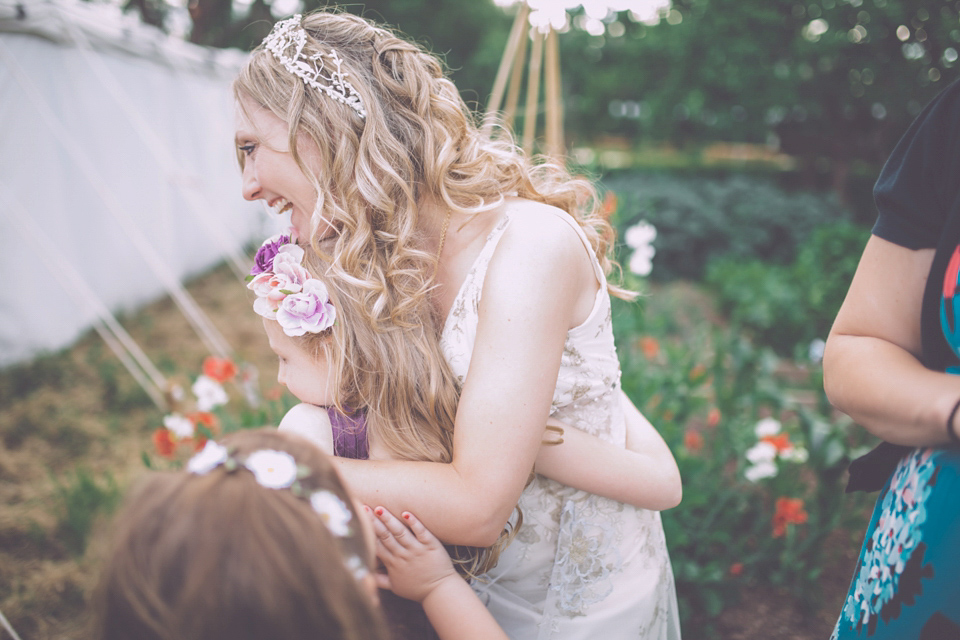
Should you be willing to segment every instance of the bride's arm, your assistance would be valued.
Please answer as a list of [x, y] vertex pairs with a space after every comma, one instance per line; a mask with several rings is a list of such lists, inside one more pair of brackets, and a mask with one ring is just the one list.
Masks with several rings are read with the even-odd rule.
[[485, 281], [474, 350], [456, 416], [453, 459], [449, 464], [401, 461], [335, 461], [352, 493], [365, 503], [382, 505], [394, 513], [415, 512], [428, 528], [447, 543], [487, 547], [496, 540], [515, 507], [530, 474], [542, 440], [559, 369], [565, 339], [584, 291], [595, 291], [595, 277], [580, 239], [555, 214], [533, 215], [514, 216], [491, 261]]
[[674, 457], [660, 435], [622, 391], [621, 398], [627, 426], [627, 449], [622, 448], [579, 430], [552, 420], [547, 424], [563, 428], [562, 444], [542, 444], [537, 458], [535, 470], [541, 474], [569, 486], [645, 509], [658, 510], [670, 509], [678, 505], [682, 496], [681, 478]]

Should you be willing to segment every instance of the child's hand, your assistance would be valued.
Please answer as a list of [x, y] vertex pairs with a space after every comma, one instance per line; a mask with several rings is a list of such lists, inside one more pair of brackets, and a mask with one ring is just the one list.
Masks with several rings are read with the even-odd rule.
[[383, 507], [378, 507], [372, 511], [372, 519], [377, 540], [377, 555], [386, 568], [389, 575], [377, 574], [378, 587], [389, 589], [401, 597], [421, 602], [443, 583], [451, 579], [463, 581], [454, 569], [450, 557], [440, 542], [413, 514], [406, 512], [402, 513], [405, 523], [401, 522]]

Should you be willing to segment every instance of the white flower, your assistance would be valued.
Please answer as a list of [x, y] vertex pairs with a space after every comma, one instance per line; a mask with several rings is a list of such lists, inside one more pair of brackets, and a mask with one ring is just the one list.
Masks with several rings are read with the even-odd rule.
[[628, 228], [625, 233], [624, 238], [625, 243], [630, 247], [634, 249], [639, 249], [651, 245], [657, 236], [656, 228], [651, 224], [645, 221], [640, 222]]
[[344, 537], [350, 534], [349, 523], [352, 518], [352, 514], [346, 505], [338, 496], [327, 490], [319, 490], [311, 494], [310, 499], [311, 505], [334, 535], [340, 537]]
[[777, 467], [772, 461], [762, 461], [746, 469], [744, 475], [747, 480], [755, 483], [762, 479], [776, 476], [778, 471]]
[[781, 423], [773, 418], [770, 417], [759, 420], [755, 427], [755, 433], [758, 439], [769, 436], [773, 436], [779, 433], [781, 429]]
[[771, 462], [776, 458], [777, 450], [775, 446], [768, 441], [759, 442], [748, 450], [745, 455], [748, 461], [754, 464], [759, 464], [765, 462]]
[[825, 347], [825, 341], [817, 337], [816, 339], [812, 340], [808, 348], [808, 357], [814, 364], [821, 362], [823, 358]]
[[297, 468], [296, 461], [289, 453], [273, 450], [264, 449], [253, 452], [247, 458], [243, 465], [253, 473], [258, 483], [265, 488], [278, 489], [289, 488], [297, 479]]
[[182, 415], [177, 413], [173, 413], [163, 417], [163, 423], [165, 427], [175, 434], [177, 438], [189, 438], [193, 436], [195, 431], [194, 424], [188, 419]]
[[656, 252], [652, 244], [658, 235], [654, 226], [645, 221], [641, 221], [627, 229], [624, 235], [625, 244], [634, 250], [628, 262], [628, 268], [632, 273], [644, 277], [650, 274], [652, 270], [652, 261]]
[[228, 400], [228, 396], [223, 388], [219, 383], [205, 375], [199, 375], [192, 387], [192, 390], [197, 399], [197, 409], [202, 412], [207, 412], [218, 406], [226, 404]]
[[799, 447], [791, 447], [779, 453], [780, 454], [780, 458], [786, 461], [802, 464], [808, 460], [809, 454], [805, 448]]
[[633, 273], [642, 277], [648, 276], [652, 270], [652, 260], [655, 254], [655, 249], [651, 246], [636, 249], [631, 256], [628, 263], [628, 269]]
[[187, 464], [187, 470], [192, 473], [197, 474], [206, 474], [225, 462], [228, 456], [227, 449], [211, 440], [208, 440], [203, 449], [192, 457]]

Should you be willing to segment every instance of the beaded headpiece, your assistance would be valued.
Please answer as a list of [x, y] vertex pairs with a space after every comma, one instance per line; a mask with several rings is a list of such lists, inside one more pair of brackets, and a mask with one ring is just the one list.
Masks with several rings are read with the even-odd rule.
[[290, 18], [276, 23], [271, 32], [263, 41], [263, 45], [288, 71], [302, 79], [305, 84], [350, 107], [363, 119], [366, 115], [366, 110], [358, 93], [354, 87], [347, 79], [347, 74], [341, 70], [342, 60], [335, 49], [307, 56], [302, 52], [307, 43], [307, 33], [301, 25], [301, 15], [297, 14]]

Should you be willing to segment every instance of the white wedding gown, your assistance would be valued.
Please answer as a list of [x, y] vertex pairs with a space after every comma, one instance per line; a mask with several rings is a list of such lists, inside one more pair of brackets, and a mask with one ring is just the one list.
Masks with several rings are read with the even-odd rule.
[[[538, 475], [524, 491], [519, 503], [523, 516], [522, 527], [493, 570], [474, 583], [474, 589], [512, 640], [607, 640], [632, 639], [679, 640], [680, 630], [674, 581], [659, 512], [640, 509], [568, 487]], [[570, 425], [625, 447], [625, 426], [620, 397], [620, 370], [613, 338], [610, 300], [602, 270], [594, 257], [595, 272], [602, 285], [587, 321], [568, 332], [550, 414]], [[475, 341], [480, 300], [486, 269], [510, 220], [508, 213], [492, 232], [456, 297], [442, 332], [442, 348], [457, 377], [465, 379]], [[577, 232], [593, 256], [583, 232], [570, 217], [559, 213]]]

